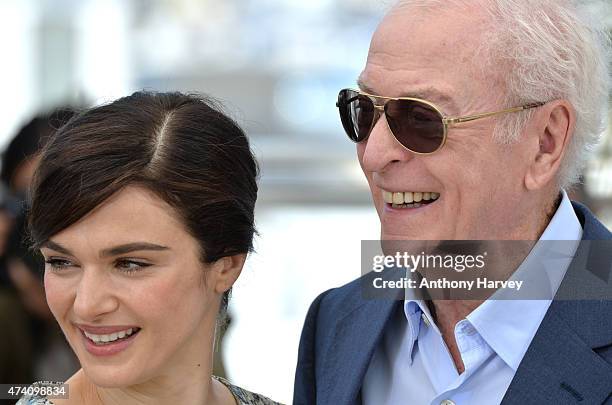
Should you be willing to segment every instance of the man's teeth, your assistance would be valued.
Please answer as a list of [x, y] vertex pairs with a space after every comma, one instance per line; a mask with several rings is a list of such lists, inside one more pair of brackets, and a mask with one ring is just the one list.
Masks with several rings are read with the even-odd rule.
[[119, 339], [124, 337], [129, 336], [136, 332], [136, 328], [131, 328], [126, 330], [106, 335], [101, 335], [93, 334], [83, 331], [88, 338], [96, 343], [103, 343], [112, 342]]
[[434, 192], [391, 192], [383, 190], [383, 197], [385, 202], [389, 204], [399, 205], [406, 204], [418, 203], [422, 201], [428, 201], [437, 200], [441, 194]]

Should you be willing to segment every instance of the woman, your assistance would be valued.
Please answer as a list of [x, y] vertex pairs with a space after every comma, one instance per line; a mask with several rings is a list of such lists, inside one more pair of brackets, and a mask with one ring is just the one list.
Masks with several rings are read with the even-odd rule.
[[[155, 93], [139, 92], [106, 105], [94, 108], [75, 117], [55, 134], [45, 146], [32, 188], [32, 200], [29, 225], [33, 248], [40, 249], [45, 261], [45, 290], [50, 309], [83, 367], [67, 381], [69, 388], [68, 398], [51, 399], [53, 404], [275, 404], [270, 399], [245, 391], [211, 375], [215, 336], [226, 309], [228, 295], [243, 266], [247, 253], [252, 250], [257, 169], [245, 133], [207, 100], [178, 93]], [[23, 397], [18, 404], [50, 403], [35, 397]]]

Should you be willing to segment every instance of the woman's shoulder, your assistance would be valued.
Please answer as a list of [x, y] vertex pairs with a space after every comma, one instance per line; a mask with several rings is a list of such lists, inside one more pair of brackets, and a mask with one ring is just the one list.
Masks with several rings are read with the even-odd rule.
[[237, 403], [240, 405], [283, 405], [259, 394], [248, 391], [232, 384], [223, 378], [215, 376], [213, 377], [227, 387], [236, 399]]
[[[26, 389], [24, 394], [15, 405], [55, 405], [48, 397], [55, 395], [62, 395], [57, 390], [65, 386], [63, 382], [40, 381], [32, 384]], [[232, 384], [223, 378], [214, 376], [217, 380], [227, 387], [235, 398], [239, 405], [283, 405], [264, 396], [246, 390]]]
[[24, 390], [24, 393], [16, 403], [16, 405], [53, 405], [49, 397], [54, 397], [65, 395], [60, 390], [65, 389], [64, 382], [47, 381], [39, 381], [32, 384]]

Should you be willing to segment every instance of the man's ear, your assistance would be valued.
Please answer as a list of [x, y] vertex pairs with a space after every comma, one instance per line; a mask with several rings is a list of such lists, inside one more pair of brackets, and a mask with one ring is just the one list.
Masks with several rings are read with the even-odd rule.
[[243, 254], [238, 254], [221, 258], [215, 262], [210, 270], [214, 272], [214, 288], [216, 293], [221, 294], [230, 289], [240, 275], [246, 259], [247, 253]]
[[554, 100], [541, 107], [534, 117], [536, 120], [534, 136], [538, 136], [530, 141], [533, 146], [533, 158], [530, 163], [525, 178], [525, 185], [528, 190], [538, 190], [550, 184], [558, 173], [560, 164], [565, 154], [574, 132], [576, 117], [575, 110], [567, 100]]

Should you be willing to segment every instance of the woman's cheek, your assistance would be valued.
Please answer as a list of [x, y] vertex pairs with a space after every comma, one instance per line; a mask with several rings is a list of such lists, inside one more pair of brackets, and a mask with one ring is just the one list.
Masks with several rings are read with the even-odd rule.
[[66, 307], [70, 305], [70, 296], [72, 293], [72, 288], [70, 284], [67, 280], [63, 280], [52, 273], [48, 271], [45, 271], [44, 280], [44, 285], [47, 303], [51, 311], [57, 320], [57, 321], [61, 323], [61, 313], [65, 312]]

